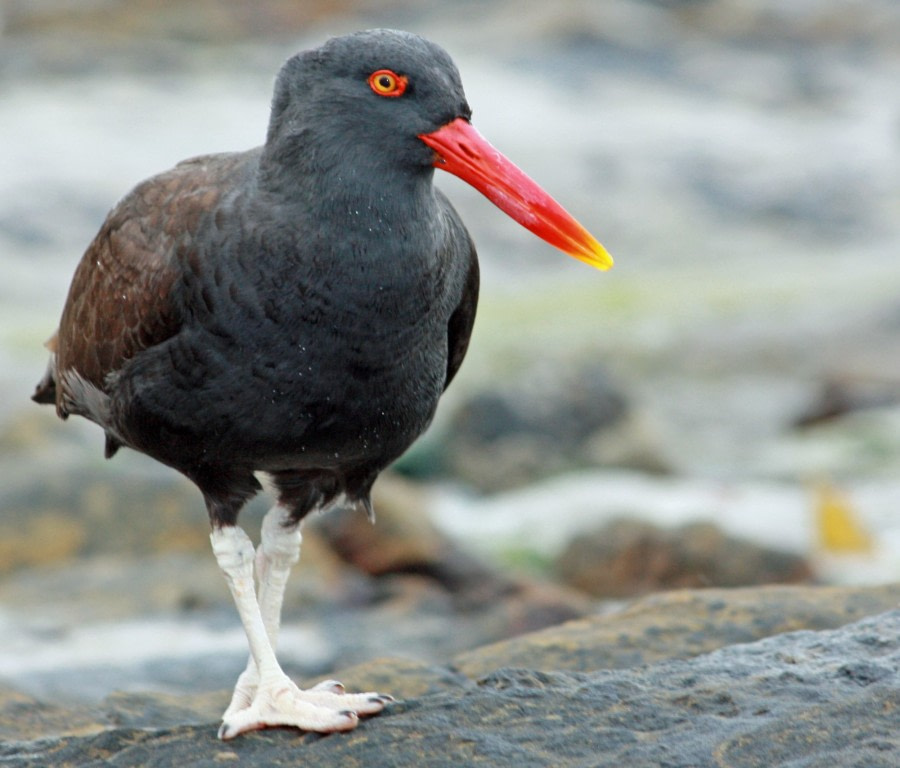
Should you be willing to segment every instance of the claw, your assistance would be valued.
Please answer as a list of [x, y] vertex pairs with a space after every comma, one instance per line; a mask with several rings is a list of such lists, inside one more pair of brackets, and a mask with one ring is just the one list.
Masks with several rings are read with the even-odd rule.
[[253, 730], [260, 730], [265, 727], [261, 722], [254, 725], [250, 725], [239, 728], [235, 728], [226, 722], [223, 722], [218, 729], [217, 735], [218, 739], [223, 741], [230, 740], [243, 733], [249, 732]]
[[338, 695], [342, 695], [347, 691], [341, 682], [334, 680], [325, 680], [317, 684], [308, 690], [313, 691], [320, 691], [329, 692]]

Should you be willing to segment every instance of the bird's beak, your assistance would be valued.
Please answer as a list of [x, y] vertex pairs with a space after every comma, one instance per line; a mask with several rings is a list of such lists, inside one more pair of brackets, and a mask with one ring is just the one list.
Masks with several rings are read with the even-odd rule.
[[434, 166], [458, 176], [483, 194], [509, 216], [552, 245], [575, 258], [603, 270], [609, 269], [613, 264], [613, 259], [599, 242], [546, 192], [480, 135], [465, 118], [457, 118], [433, 132], [419, 135], [420, 139], [436, 152]]

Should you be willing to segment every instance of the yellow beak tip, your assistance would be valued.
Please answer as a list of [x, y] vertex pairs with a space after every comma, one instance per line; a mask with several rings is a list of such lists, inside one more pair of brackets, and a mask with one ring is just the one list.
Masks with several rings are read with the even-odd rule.
[[587, 252], [580, 252], [572, 254], [577, 258], [594, 267], [602, 271], [606, 271], [610, 269], [614, 266], [614, 259], [599, 242], [594, 241]]

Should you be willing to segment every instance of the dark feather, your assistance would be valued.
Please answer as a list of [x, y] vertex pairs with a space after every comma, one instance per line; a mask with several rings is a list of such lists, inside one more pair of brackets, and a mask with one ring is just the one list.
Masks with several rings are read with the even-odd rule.
[[[260, 489], [257, 471], [273, 476], [281, 503], [292, 509], [295, 519], [344, 497], [371, 514], [370, 491], [377, 474], [401, 454], [430, 423], [440, 395], [456, 374], [467, 348], [477, 304], [478, 270], [474, 246], [452, 205], [432, 187], [434, 153], [417, 136], [469, 112], [455, 69], [443, 51], [413, 36], [377, 32], [368, 35], [366, 51], [349, 37], [289, 60], [278, 77], [266, 145], [248, 152], [197, 157], [138, 185], [111, 212], [77, 268], [60, 323], [57, 347], [34, 399], [56, 403], [59, 415], [80, 414], [104, 427], [108, 458], [127, 445], [177, 469], [198, 484], [215, 525], [233, 524], [242, 505]], [[403, 100], [374, 97], [365, 77], [389, 60], [417, 84]]]

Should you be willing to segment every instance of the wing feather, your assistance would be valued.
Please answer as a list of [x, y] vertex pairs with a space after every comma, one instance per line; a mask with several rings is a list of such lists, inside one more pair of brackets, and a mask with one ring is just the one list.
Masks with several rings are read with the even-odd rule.
[[[76, 268], [57, 334], [55, 357], [51, 356], [51, 376], [58, 411], [62, 417], [77, 412], [103, 424], [104, 414], [98, 404], [108, 393], [111, 381], [126, 362], [142, 351], [161, 343], [178, 332], [184, 316], [173, 290], [182, 276], [179, 254], [191, 254], [192, 243], [206, 216], [213, 214], [222, 194], [229, 189], [234, 173], [243, 162], [241, 154], [206, 156], [183, 162], [169, 171], [141, 183], [112, 210]], [[34, 397], [47, 396], [46, 378]]]
[[468, 349], [475, 318], [479, 291], [479, 267], [474, 247], [471, 245], [469, 266], [462, 297], [460, 302], [450, 318], [448, 325], [448, 361], [444, 389], [448, 387], [458, 371]]

